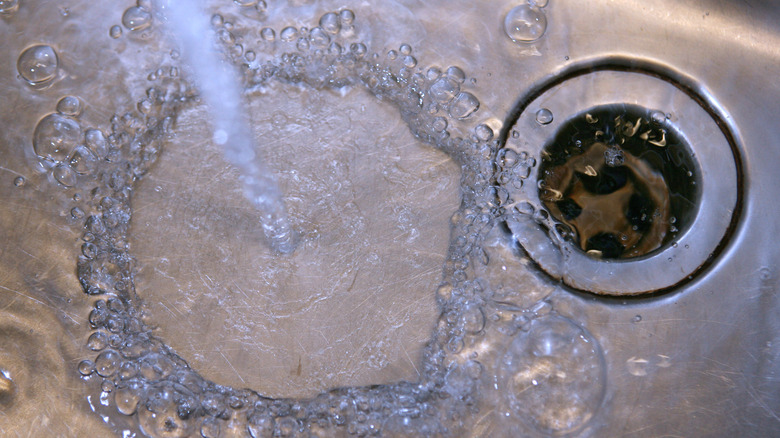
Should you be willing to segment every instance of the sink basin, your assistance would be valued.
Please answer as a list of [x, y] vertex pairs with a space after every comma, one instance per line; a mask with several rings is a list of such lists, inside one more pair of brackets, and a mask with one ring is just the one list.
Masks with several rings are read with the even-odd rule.
[[[778, 180], [780, 126], [772, 120], [780, 89], [775, 73], [780, 62], [780, 6], [772, 1], [613, 1], [603, 0], [314, 2], [209, 1], [200, 19], [210, 20], [219, 50], [245, 92], [238, 111], [253, 130], [257, 154], [274, 173], [300, 242], [292, 255], [275, 254], [263, 239], [258, 214], [243, 197], [241, 172], [226, 161], [197, 78], [165, 19], [165, 8], [144, 0], [114, 4], [80, 1], [0, 1], [0, 89], [0, 150], [0, 429], [4, 436], [492, 436], [769, 436], [780, 427], [780, 328], [776, 320], [780, 252], [770, 236], [780, 228], [771, 200]], [[692, 206], [670, 236], [639, 256], [611, 261], [601, 246], [579, 248], [560, 216], [572, 215], [543, 189], [546, 154], [565, 123], [604, 105], [624, 105], [648, 114], [629, 135], [676, 130], [696, 187], [685, 193]], [[575, 171], [594, 177], [609, 170], [598, 148], [597, 167]], [[650, 133], [648, 150], [661, 155], [672, 149]], [[621, 147], [616, 136], [598, 147]]]

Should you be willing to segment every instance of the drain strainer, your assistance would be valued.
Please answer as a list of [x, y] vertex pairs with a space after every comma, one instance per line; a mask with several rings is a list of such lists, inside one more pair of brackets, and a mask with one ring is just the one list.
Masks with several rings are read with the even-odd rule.
[[[579, 72], [546, 87], [522, 106], [498, 157], [498, 183], [506, 198], [501, 202], [511, 210], [506, 223], [522, 247], [543, 270], [572, 288], [605, 295], [633, 295], [664, 290], [689, 280], [715, 257], [734, 223], [739, 203], [740, 191], [736, 149], [718, 116], [676, 81], [639, 71], [601, 69], [587, 72]], [[524, 180], [504, 177], [512, 168], [515, 174], [519, 161], [527, 168]]]

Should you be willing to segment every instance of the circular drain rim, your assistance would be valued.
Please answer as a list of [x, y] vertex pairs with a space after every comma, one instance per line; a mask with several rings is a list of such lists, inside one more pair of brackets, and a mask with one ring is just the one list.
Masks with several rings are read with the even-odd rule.
[[[674, 108], [673, 125], [691, 149], [694, 160], [699, 168], [700, 196], [697, 212], [689, 227], [679, 235], [674, 243], [642, 257], [619, 260], [596, 260], [552, 232], [555, 222], [546, 215], [511, 214], [506, 223], [520, 245], [544, 272], [573, 289], [602, 295], [627, 296], [662, 293], [687, 283], [713, 263], [730, 239], [741, 214], [743, 191], [741, 161], [735, 139], [717, 108], [693, 90], [699, 88], [672, 78], [680, 74], [661, 72], [662, 68], [649, 64], [637, 68], [638, 60], [609, 60], [601, 65], [581, 66], [555, 78], [529, 94], [509, 117], [501, 136], [504, 148], [539, 157], [560, 126], [576, 115], [596, 106], [627, 103], [651, 109]], [[503, 185], [514, 203], [527, 202], [540, 209], [542, 205], [537, 188], [538, 166], [520, 188]], [[552, 123], [541, 124], [536, 121], [536, 112], [544, 107], [550, 109], [554, 115]], [[690, 141], [692, 132], [703, 135]], [[510, 134], [515, 131], [525, 135], [518, 138]]]

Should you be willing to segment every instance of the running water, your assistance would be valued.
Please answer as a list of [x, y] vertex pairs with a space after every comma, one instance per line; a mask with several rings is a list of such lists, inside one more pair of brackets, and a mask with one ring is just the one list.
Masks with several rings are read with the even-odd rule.
[[[69, 37], [56, 44], [38, 35], [17, 43], [19, 82], [32, 101], [51, 101], [39, 107], [37, 127], [28, 131], [29, 153], [41, 174], [0, 186], [0, 197], [31, 207], [6, 209], [3, 213], [41, 215], [39, 221], [14, 221], [34, 231], [54, 229], [48, 210], [33, 203], [37, 192], [66, 206], [67, 219], [81, 235], [76, 273], [85, 297], [71, 284], [56, 290], [47, 276], [70, 278], [53, 267], [62, 256], [41, 238], [13, 241], [11, 246], [40, 245], [30, 276], [19, 275], [17, 260], [6, 262], [22, 289], [35, 279], [46, 300], [35, 299], [36, 313], [1, 305], [0, 332], [17, 333], [7, 339], [36, 347], [59, 368], [4, 359], [0, 366], [0, 409], [12, 403], [16, 414], [47, 406], [39, 427], [73, 430], [72, 416], [60, 414], [34, 397], [18, 397], [14, 394], [45, 394], [45, 386], [67, 389], [75, 367], [84, 383], [87, 405], [120, 436], [174, 437], [199, 436], [518, 436], [575, 433], [595, 418], [605, 394], [605, 364], [602, 350], [584, 326], [555, 313], [548, 299], [554, 288], [527, 271], [500, 225], [506, 216], [533, 213], [540, 207], [513, 201], [495, 182], [521, 188], [538, 161], [532, 156], [503, 149], [491, 106], [480, 102], [476, 79], [456, 65], [422, 63], [424, 51], [382, 35], [381, 26], [392, 27], [393, 8], [383, 5], [359, 4], [361, 14], [380, 16], [380, 21], [358, 21], [354, 10], [296, 10], [296, 19], [266, 13], [265, 1], [229, 2], [212, 7], [213, 17], [191, 4], [161, 3], [155, 8], [142, 0], [121, 15], [126, 34], [107, 23], [101, 32], [106, 49], [81, 53]], [[190, 249], [204, 260], [214, 260], [214, 251], [234, 252], [253, 266], [220, 279], [201, 271], [187, 276], [181, 241], [190, 237], [171, 228], [145, 236], [159, 247], [160, 257], [139, 257], [139, 230], [162, 217], [175, 219], [195, 203], [158, 185], [153, 191], [174, 195], [171, 209], [159, 207], [146, 221], [142, 179], [148, 184], [165, 169], [158, 159], [163, 153], [177, 162], [176, 147], [162, 152], [177, 126], [186, 130], [188, 116], [211, 118], [215, 143], [224, 147], [227, 160], [242, 171], [245, 189], [261, 212], [266, 236], [278, 252], [291, 251], [294, 242], [275, 181], [256, 155], [242, 103], [242, 92], [253, 93], [249, 103], [269, 109], [293, 86], [318, 99], [306, 103], [340, 117], [309, 117], [305, 124], [346, 138], [355, 145], [343, 153], [325, 139], [303, 144], [317, 162], [335, 171], [317, 174], [315, 166], [287, 156], [290, 168], [310, 170], [294, 190], [314, 198], [335, 186], [340, 195], [314, 206], [322, 213], [308, 224], [346, 223], [345, 233], [333, 233], [333, 241], [368, 242], [358, 252], [347, 246], [321, 245], [337, 257], [310, 268], [328, 273], [336, 287], [323, 291], [319, 277], [295, 278], [303, 272], [284, 268], [315, 253], [303, 247], [290, 257], [269, 258], [280, 281], [299, 291], [307, 308], [321, 308], [341, 290], [352, 291], [356, 307], [379, 301], [400, 310], [333, 311], [325, 318], [306, 320], [326, 342], [345, 327], [356, 327], [367, 340], [343, 335], [348, 367], [390, 368], [381, 337], [408, 323], [406, 307], [424, 308], [425, 300], [438, 302], [438, 318], [421, 354], [403, 352], [416, 373], [404, 380], [338, 382], [327, 373], [317, 394], [300, 399], [222, 385], [203, 376], [195, 355], [178, 354], [166, 338], [193, 334], [167, 331], [146, 303], [170, 304], [177, 293], [188, 296], [172, 309], [192, 317], [189, 323], [220, 333], [248, 326], [240, 319], [245, 309], [227, 294], [244, 295], [253, 308], [271, 314], [283, 300], [256, 300], [278, 289], [275, 281], [251, 293], [240, 288], [234, 278], [257, 273], [257, 258], [247, 257], [240, 244]], [[407, 207], [415, 203], [448, 216], [451, 208], [433, 202], [446, 187], [447, 174], [396, 150], [412, 136], [448, 157], [460, 172], [460, 208], [450, 217], [448, 242], [431, 233], [423, 244], [422, 216]], [[112, 81], [130, 64], [145, 94], [103, 103], [92, 85], [71, 96], [56, 88], [70, 74], [87, 74], [87, 60], [75, 67], [69, 60], [85, 60], [99, 52], [100, 75]], [[448, 247], [439, 284], [411, 283], [439, 271], [426, 269], [421, 257], [386, 257], [372, 245], [396, 246], [432, 254], [434, 241]], [[36, 325], [25, 325], [23, 317], [36, 321], [71, 302], [84, 305], [59, 318], [69, 323], [68, 342], [43, 342]], [[167, 23], [192, 71], [180, 75], [178, 59], [160, 39], [158, 20]], [[175, 289], [151, 288], [140, 272], [144, 267], [169, 276], [168, 266], [185, 266], [169, 277]], [[289, 369], [269, 369], [261, 378], [294, 379], [305, 373], [311, 349]], [[384, 111], [368, 116], [356, 93], [367, 92], [396, 113], [397, 125]], [[388, 185], [401, 195], [372, 199], [356, 187]], [[275, 127], [291, 128], [287, 118], [275, 114], [265, 128], [256, 122], [255, 129], [277, 138]], [[198, 114], [191, 98], [192, 76], [212, 114]], [[365, 226], [361, 205], [379, 205], [372, 212], [387, 219], [374, 228]], [[351, 108], [323, 105], [321, 94], [344, 90], [329, 96], [353, 99]], [[208, 176], [204, 163], [186, 155], [183, 171]], [[293, 218], [307, 201], [285, 185]], [[45, 21], [46, 10], [22, 9], [16, 19]], [[268, 338], [237, 348], [268, 356]], [[64, 361], [60, 358], [71, 339], [81, 340], [87, 355], [75, 346]], [[212, 27], [219, 36], [226, 61], [212, 49]], [[228, 316], [214, 325], [197, 315], [222, 312]], [[96, 108], [120, 107], [107, 123]], [[53, 409], [78, 405], [58, 394]], [[404, 301], [400, 288], [420, 292], [414, 299]], [[235, 234], [230, 215], [223, 215], [226, 233]], [[364, 265], [386, 275], [369, 275], [354, 268]], [[210, 214], [212, 196], [195, 218]], [[417, 270], [410, 277], [391, 263]], [[18, 422], [18, 431], [29, 434], [29, 422]], [[328, 228], [301, 225], [299, 233]], [[315, 149], [327, 144], [327, 162]], [[313, 247], [325, 240], [307, 240], [300, 243]], [[208, 187], [215, 197], [230, 191]], [[186, 283], [200, 280], [208, 292]], [[248, 9], [223, 16], [228, 7]], [[231, 368], [230, 351], [219, 352]], [[373, 182], [367, 170], [383, 171]], [[221, 233], [206, 230], [202, 234], [218, 239]], [[142, 62], [113, 62], [123, 56]], [[241, 82], [229, 68], [241, 68]], [[89, 307], [86, 325], [79, 316]], [[274, 315], [275, 322], [294, 317]], [[105, 431], [80, 435], [108, 436]]]
[[187, 64], [191, 67], [195, 81], [205, 102], [211, 110], [213, 129], [213, 141], [222, 147], [226, 161], [240, 170], [245, 195], [261, 215], [260, 220], [265, 237], [273, 250], [283, 254], [291, 253], [295, 248], [295, 234], [290, 225], [280, 190], [273, 174], [256, 151], [255, 144], [249, 124], [242, 106], [242, 100], [238, 77], [229, 64], [222, 60], [214, 47], [208, 17], [199, 1], [178, 1], [160, 0], [158, 5], [170, 32], [174, 35], [182, 49]]

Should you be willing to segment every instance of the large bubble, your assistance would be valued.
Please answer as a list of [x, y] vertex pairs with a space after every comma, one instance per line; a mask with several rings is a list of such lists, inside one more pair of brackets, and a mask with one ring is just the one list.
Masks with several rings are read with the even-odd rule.
[[582, 428], [593, 416], [599, 408], [604, 397], [606, 378], [605, 362], [598, 342], [586, 330], [567, 318], [551, 314], [531, 321], [517, 335], [500, 361], [499, 369], [507, 389], [505, 395], [511, 411], [517, 414], [518, 418], [541, 432], [548, 434], [566, 434]]

